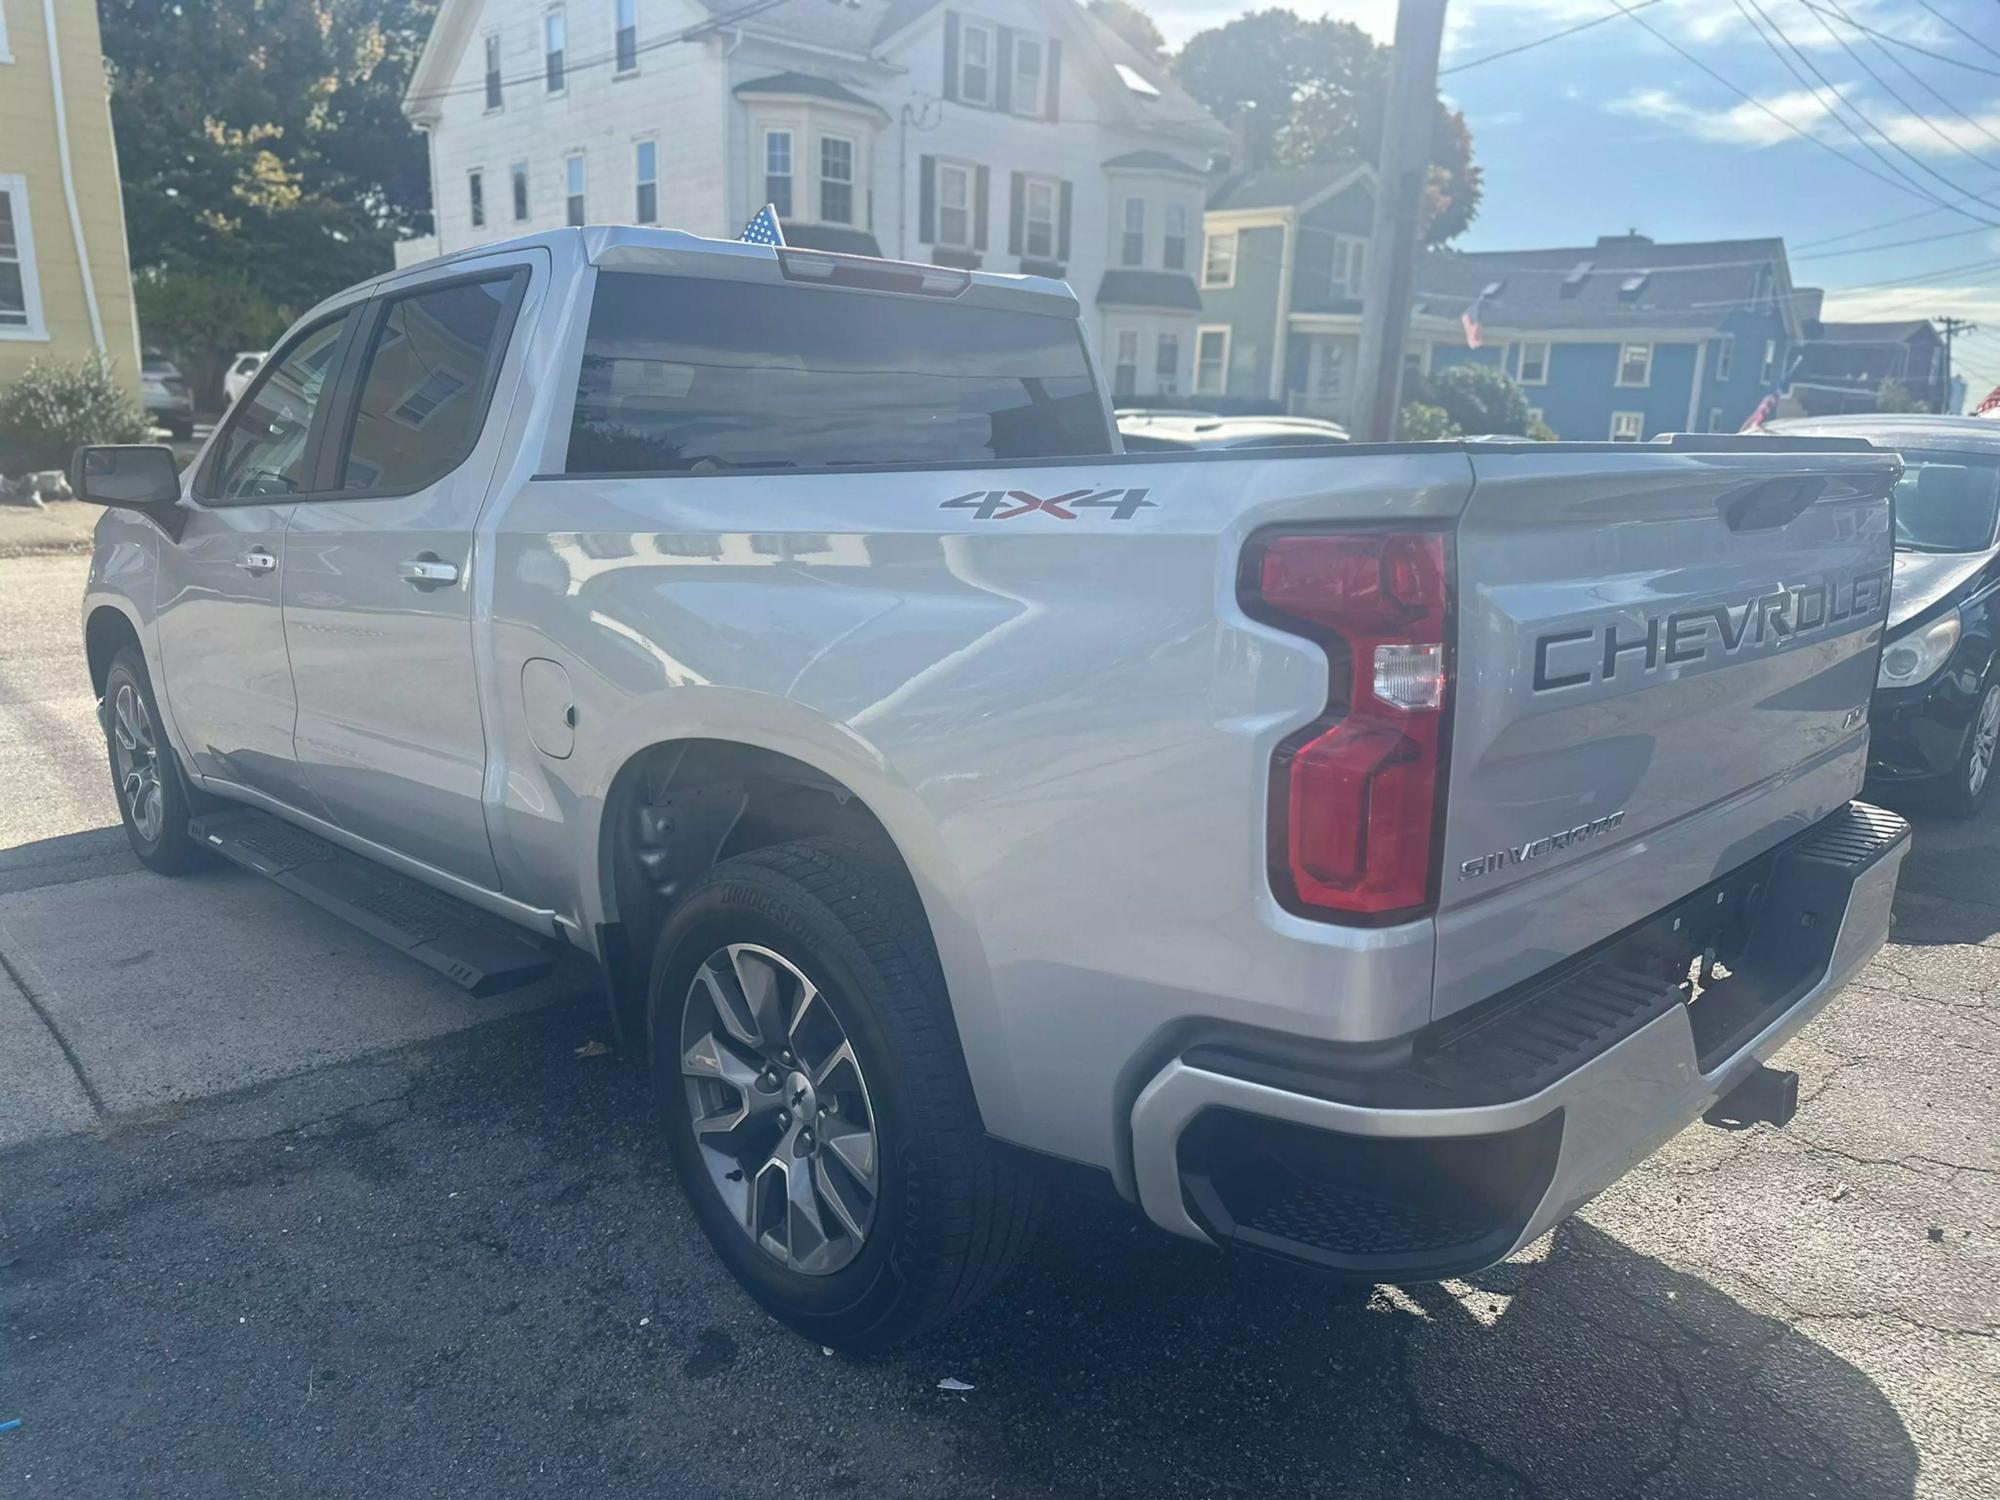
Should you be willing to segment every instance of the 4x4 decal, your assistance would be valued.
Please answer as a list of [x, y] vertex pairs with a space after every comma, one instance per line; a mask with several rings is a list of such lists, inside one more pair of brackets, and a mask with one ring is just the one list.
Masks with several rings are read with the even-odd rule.
[[940, 508], [974, 511], [974, 520], [1007, 520], [1037, 512], [1062, 521], [1076, 521], [1078, 509], [1107, 510], [1111, 521], [1129, 521], [1139, 509], [1155, 507], [1146, 488], [1118, 488], [1099, 490], [1084, 488], [1045, 498], [1019, 489], [971, 491], [940, 503]]

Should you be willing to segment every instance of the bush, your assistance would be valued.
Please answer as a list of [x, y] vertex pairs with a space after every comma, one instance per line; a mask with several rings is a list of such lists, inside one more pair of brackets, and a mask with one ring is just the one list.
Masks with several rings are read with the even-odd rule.
[[142, 443], [150, 440], [150, 425], [137, 401], [115, 380], [108, 362], [94, 356], [72, 364], [38, 358], [12, 385], [0, 390], [0, 475], [67, 468], [75, 447], [96, 443]]
[[1452, 365], [1419, 382], [1409, 393], [1410, 400], [1440, 406], [1460, 433], [1472, 435], [1498, 434], [1528, 436], [1528, 404], [1518, 384], [1495, 366], [1465, 363]]
[[1454, 439], [1464, 435], [1443, 407], [1414, 400], [1401, 407], [1397, 427], [1397, 440], [1410, 442]]

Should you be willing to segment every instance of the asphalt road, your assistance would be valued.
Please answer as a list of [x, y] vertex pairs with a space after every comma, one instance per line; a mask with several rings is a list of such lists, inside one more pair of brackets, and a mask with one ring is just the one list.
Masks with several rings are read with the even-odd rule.
[[1380, 1289], [1364, 1304], [1279, 1269], [1225, 1260], [1147, 1229], [1111, 1205], [1063, 1199], [1024, 1270], [997, 1297], [919, 1348], [873, 1364], [826, 1356], [762, 1316], [712, 1262], [679, 1199], [635, 1069], [577, 1051], [599, 1034], [591, 977], [579, 968], [503, 1004], [475, 1002], [245, 874], [166, 882], [137, 869], [118, 836], [76, 638], [80, 557], [0, 561], [0, 877], [0, 1423], [0, 1493], [8, 1496], [1127, 1495], [1874, 1497], [2000, 1495], [2000, 1113], [1995, 1066], [2000, 1014], [2000, 814], [1968, 829], [1924, 820], [1898, 903], [1897, 940], [1854, 989], [1787, 1050], [1809, 1100], [1791, 1129], [1691, 1130], [1526, 1256], [1465, 1283]]

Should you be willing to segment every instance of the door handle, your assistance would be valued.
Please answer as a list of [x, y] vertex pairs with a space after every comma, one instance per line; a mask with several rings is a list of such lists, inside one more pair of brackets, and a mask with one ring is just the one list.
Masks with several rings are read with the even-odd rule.
[[456, 583], [461, 575], [457, 564], [439, 559], [433, 554], [426, 553], [414, 558], [405, 560], [398, 565], [399, 576], [419, 589], [437, 587]]
[[237, 560], [235, 565], [240, 569], [252, 574], [261, 574], [273, 572], [278, 566], [278, 559], [269, 551], [259, 548], [251, 551]]

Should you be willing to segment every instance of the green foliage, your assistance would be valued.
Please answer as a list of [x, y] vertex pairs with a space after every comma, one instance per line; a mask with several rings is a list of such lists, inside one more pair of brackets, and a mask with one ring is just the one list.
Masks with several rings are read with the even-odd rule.
[[149, 349], [157, 348], [174, 358], [191, 380], [198, 405], [205, 409], [219, 408], [222, 382], [231, 358], [240, 351], [266, 349], [292, 320], [290, 312], [277, 306], [244, 272], [232, 270], [157, 269], [136, 276], [134, 286], [140, 323]]
[[[1350, 22], [1306, 19], [1289, 9], [1255, 11], [1194, 36], [1176, 59], [1176, 74], [1183, 87], [1237, 130], [1244, 143], [1246, 168], [1378, 160], [1389, 78], [1389, 52]], [[1426, 239], [1437, 245], [1463, 232], [1475, 218], [1482, 190], [1480, 169], [1473, 163], [1471, 137], [1462, 115], [1439, 104], [1435, 118], [1427, 193]]]
[[1443, 409], [1459, 433], [1474, 435], [1499, 434], [1529, 436], [1528, 404], [1518, 384], [1497, 367], [1469, 362], [1451, 365], [1416, 383], [1406, 394], [1412, 400], [1432, 404]]
[[1540, 418], [1531, 418], [1525, 435], [1534, 441], [1543, 442], [1561, 441], [1560, 435], [1544, 421]]
[[32, 362], [12, 384], [0, 390], [0, 475], [67, 468], [75, 447], [93, 443], [133, 443], [149, 441], [150, 425], [134, 397], [117, 381], [107, 361], [94, 357], [71, 363], [42, 358]]
[[1420, 401], [1414, 401], [1404, 404], [1399, 413], [1397, 425], [1397, 440], [1410, 442], [1444, 440], [1460, 437], [1463, 433], [1443, 407]]
[[1129, 0], [1089, 0], [1087, 8], [1094, 17], [1123, 38], [1147, 58], [1157, 61], [1164, 59], [1166, 51], [1165, 39], [1151, 16]]
[[1927, 413], [1931, 410], [1930, 406], [1894, 379], [1887, 379], [1881, 385], [1877, 394], [1876, 411], [1883, 413]]
[[[393, 241], [431, 226], [424, 141], [400, 113], [400, 99], [437, 7], [436, 0], [97, 0], [112, 85], [112, 115], [135, 271], [236, 273], [261, 294], [265, 306], [300, 307], [391, 266]], [[157, 342], [141, 321], [145, 342]]]

